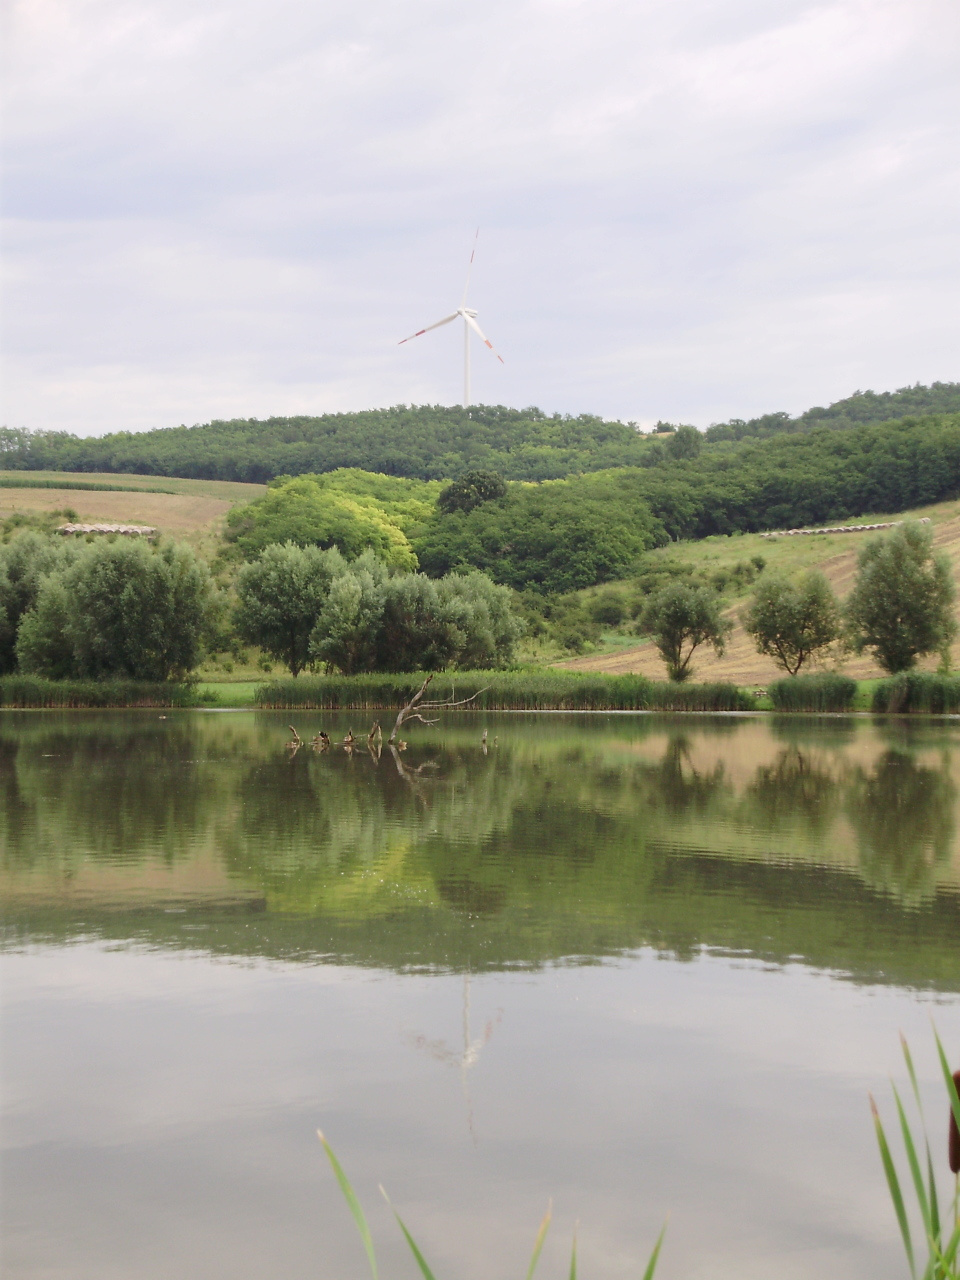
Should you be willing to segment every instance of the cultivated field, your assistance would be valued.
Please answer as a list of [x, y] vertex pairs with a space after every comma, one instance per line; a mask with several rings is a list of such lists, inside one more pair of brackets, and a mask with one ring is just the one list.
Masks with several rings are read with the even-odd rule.
[[[0, 480], [65, 481], [116, 485], [115, 491], [62, 488], [0, 487], [0, 516], [7, 516], [16, 511], [51, 511], [71, 508], [83, 520], [153, 525], [163, 532], [180, 537], [211, 532], [231, 507], [258, 497], [266, 490], [262, 485], [153, 476], [80, 473], [0, 471]], [[138, 489], [163, 489], [171, 492], [137, 492]]]
[[[796, 572], [815, 567], [823, 570], [837, 595], [844, 599], [853, 586], [858, 550], [871, 534], [839, 534], [831, 535], [767, 539], [759, 535], [708, 538], [704, 541], [674, 544], [652, 554], [689, 563], [709, 572], [734, 566], [759, 554], [765, 558], [768, 568]], [[736, 618], [751, 595], [749, 587], [725, 612], [735, 623], [723, 659], [718, 659], [708, 645], [697, 652], [694, 679], [701, 681], [724, 680], [747, 686], [762, 686], [784, 675], [771, 660], [760, 655]], [[650, 641], [609, 654], [595, 654], [558, 664], [573, 670], [644, 674], [663, 679], [663, 661]], [[926, 516], [933, 522], [935, 545], [947, 552], [954, 564], [956, 577], [960, 580], [960, 501], [951, 501], [905, 514], [864, 517], [862, 523]], [[839, 668], [856, 679], [874, 678], [885, 674], [868, 658], [849, 657]], [[954, 668], [960, 668], [960, 640], [951, 654]], [[935, 670], [939, 661], [935, 656], [920, 664], [922, 669]]]

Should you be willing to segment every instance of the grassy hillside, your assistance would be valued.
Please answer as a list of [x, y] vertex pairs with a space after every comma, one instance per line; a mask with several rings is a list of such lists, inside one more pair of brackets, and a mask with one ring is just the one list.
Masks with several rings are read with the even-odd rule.
[[[853, 587], [858, 551], [867, 535], [846, 534], [768, 539], [756, 533], [676, 543], [648, 554], [647, 563], [652, 566], [674, 563], [693, 567], [699, 575], [725, 580], [726, 615], [735, 623], [724, 657], [719, 660], [708, 646], [695, 657], [696, 679], [706, 681], [731, 681], [743, 685], [764, 685], [784, 675], [770, 659], [757, 654], [753, 642], [740, 625], [738, 615], [753, 591], [741, 569], [757, 556], [764, 558], [766, 570], [775, 569], [791, 575], [815, 567], [823, 571], [841, 600]], [[632, 641], [621, 632], [608, 634], [602, 651], [558, 664], [568, 669], [619, 674], [637, 673], [660, 678], [665, 674], [661, 658], [650, 641]], [[876, 514], [854, 522], [863, 524], [914, 517], [929, 517], [934, 526], [934, 545], [948, 554], [960, 581], [960, 499], [905, 512]], [[841, 670], [858, 679], [869, 679], [885, 675], [868, 657], [846, 659]], [[626, 597], [636, 593], [635, 582], [624, 582], [581, 593], [586, 602], [616, 590]], [[960, 639], [952, 649], [952, 666], [960, 670]], [[920, 670], [935, 670], [938, 659], [933, 656], [920, 664]]]

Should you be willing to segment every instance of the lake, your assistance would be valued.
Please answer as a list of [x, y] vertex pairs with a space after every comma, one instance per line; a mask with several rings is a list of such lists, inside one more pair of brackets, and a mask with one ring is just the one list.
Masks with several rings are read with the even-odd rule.
[[[564, 1277], [576, 1226], [581, 1277], [640, 1277], [664, 1219], [670, 1218], [657, 1280], [792, 1280], [803, 1277], [885, 1280], [907, 1275], [869, 1116], [868, 1090], [891, 1117], [889, 1078], [905, 1081], [897, 1033], [911, 1040], [946, 1188], [945, 1097], [933, 1050], [932, 1017], [953, 1059], [960, 1061], [960, 722], [828, 717], [462, 714], [410, 729], [404, 753], [369, 754], [363, 713], [0, 712], [3, 933], [4, 1274], [12, 1280], [249, 1280], [368, 1276], [363, 1249], [315, 1133], [323, 1128], [367, 1208], [384, 1278], [418, 1274], [377, 1185], [383, 1183], [440, 1279], [522, 1275], [548, 1201], [555, 1216], [537, 1275]], [[357, 751], [288, 749], [291, 720], [301, 734], [363, 732]]]

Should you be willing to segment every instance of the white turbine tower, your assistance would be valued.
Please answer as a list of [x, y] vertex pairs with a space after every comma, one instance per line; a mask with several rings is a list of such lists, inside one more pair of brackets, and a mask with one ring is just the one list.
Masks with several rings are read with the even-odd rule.
[[470, 333], [471, 329], [476, 333], [502, 364], [503, 359], [483, 333], [476, 320], [477, 311], [466, 306], [468, 288], [475, 255], [476, 243], [479, 233], [478, 228], [473, 248], [471, 252], [461, 306], [456, 311], [437, 322], [418, 331], [401, 341], [400, 345], [426, 333], [452, 322], [458, 318], [462, 318], [464, 322], [464, 389], [463, 408], [469, 408], [471, 401], [470, 374]]

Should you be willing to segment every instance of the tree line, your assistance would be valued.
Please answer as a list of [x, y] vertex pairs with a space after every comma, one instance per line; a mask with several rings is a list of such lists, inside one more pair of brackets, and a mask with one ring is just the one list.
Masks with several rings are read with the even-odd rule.
[[[512, 480], [544, 480], [617, 467], [654, 466], [674, 460], [672, 451], [663, 447], [678, 426], [659, 422], [654, 435], [640, 435], [636, 424], [608, 421], [594, 415], [549, 415], [534, 407], [518, 410], [497, 406], [449, 407], [400, 405], [385, 409], [327, 415], [224, 420], [141, 432], [116, 432], [97, 437], [78, 437], [66, 432], [0, 428], [0, 463], [10, 469], [116, 472], [264, 483], [275, 477], [353, 468], [390, 475], [442, 481], [472, 469], [495, 471]], [[937, 383], [882, 393], [858, 392], [825, 408], [815, 407], [796, 417], [780, 412], [715, 424], [698, 436], [710, 451], [721, 445], [813, 430], [857, 427], [906, 418], [960, 412], [960, 383]]]
[[432, 577], [479, 568], [500, 584], [550, 597], [621, 578], [633, 572], [645, 552], [670, 541], [839, 521], [868, 512], [899, 511], [954, 497], [960, 490], [960, 418], [960, 414], [833, 431], [823, 428], [803, 434], [707, 446], [691, 427], [664, 434], [665, 443], [651, 442], [666, 455], [657, 465], [608, 469], [540, 483], [509, 481], [496, 472], [473, 468], [449, 484], [373, 474], [354, 469], [271, 480], [266, 496], [231, 513], [226, 537], [247, 556], [272, 542], [293, 541], [300, 545], [338, 546], [351, 556], [368, 546], [397, 568], [420, 569]]
[[[868, 649], [882, 669], [892, 675], [913, 668], [920, 656], [939, 653], [943, 667], [949, 668], [949, 647], [958, 632], [955, 611], [956, 592], [949, 558], [933, 549], [933, 530], [910, 521], [885, 536], [870, 539], [860, 550], [855, 586], [844, 606], [840, 605], [823, 573], [814, 569], [793, 579], [781, 574], [764, 574], [740, 620], [761, 654], [768, 656], [787, 674], [795, 677], [810, 660], [822, 658], [833, 646], [861, 653]], [[706, 643], [721, 657], [732, 623], [722, 615], [720, 597], [708, 586], [673, 581], [650, 596], [640, 616], [638, 631], [651, 636], [673, 681], [683, 682], [692, 675], [694, 653]]]
[[[517, 594], [476, 569], [431, 576], [393, 565], [368, 547], [350, 559], [338, 548], [272, 542], [239, 566], [229, 591], [216, 584], [206, 563], [187, 545], [124, 540], [73, 541], [27, 529], [0, 547], [0, 674], [16, 671], [54, 679], [123, 677], [138, 680], [183, 679], [231, 634], [255, 645], [295, 676], [306, 669], [352, 673], [508, 667], [524, 628]], [[923, 654], [940, 653], [945, 664], [956, 632], [954, 584], [948, 557], [934, 551], [932, 529], [910, 522], [862, 545], [854, 590], [841, 608], [823, 574], [815, 570], [792, 579], [766, 570], [761, 556], [739, 569], [759, 581], [741, 620], [759, 650], [791, 676], [835, 646], [871, 652], [884, 671], [908, 671]], [[638, 611], [637, 631], [652, 636], [672, 680], [682, 682], [692, 674], [695, 651], [708, 643], [721, 655], [730, 629], [716, 585], [652, 575]], [[464, 483], [445, 503], [469, 507], [478, 494]]]
[[452, 574], [438, 580], [392, 567], [369, 549], [350, 561], [338, 550], [273, 543], [239, 569], [232, 594], [216, 585], [205, 562], [187, 545], [119, 539], [77, 542], [26, 529], [0, 548], [0, 674], [19, 673], [55, 679], [124, 678], [146, 682], [185, 678], [232, 632], [296, 674], [307, 668], [342, 672], [474, 669], [509, 665], [523, 627], [512, 606], [512, 593], [480, 573]]

